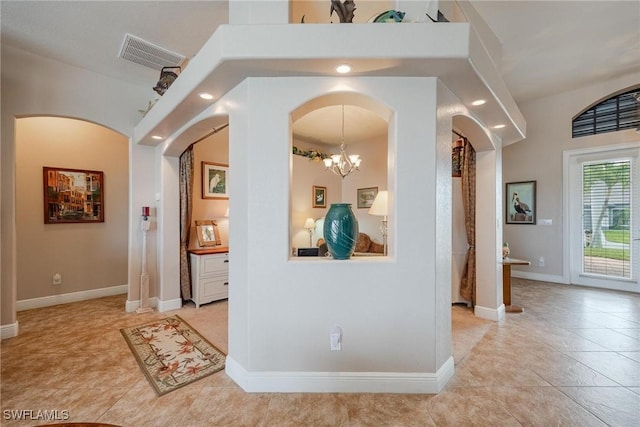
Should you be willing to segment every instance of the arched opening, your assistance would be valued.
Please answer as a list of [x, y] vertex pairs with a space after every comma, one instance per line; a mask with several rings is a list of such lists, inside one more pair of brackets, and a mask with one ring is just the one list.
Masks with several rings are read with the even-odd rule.
[[[370, 252], [371, 247], [382, 248], [383, 238], [380, 230], [381, 218], [367, 214], [378, 192], [388, 190], [388, 114], [382, 106], [361, 95], [355, 94], [332, 94], [310, 100], [292, 112], [292, 133], [290, 238], [292, 255], [297, 256], [299, 248], [317, 248], [322, 237], [322, 221], [332, 203], [350, 203], [357, 219], [362, 239], [372, 243], [366, 246], [366, 253]], [[343, 178], [327, 169], [322, 159], [340, 153], [340, 143], [344, 143], [345, 152], [349, 155], [358, 154], [362, 162], [360, 167]], [[315, 220], [315, 227], [311, 228], [308, 224], [309, 219]], [[360, 245], [359, 250], [365, 249], [365, 245]]]
[[[468, 302], [475, 306], [475, 314], [481, 317], [497, 320], [503, 316], [505, 312], [501, 308], [502, 292], [501, 277], [498, 254], [501, 245], [502, 201], [501, 192], [497, 190], [501, 182], [501, 161], [500, 150], [495, 149], [499, 142], [492, 139], [484, 127], [471, 117], [463, 115], [455, 115], [452, 120], [453, 132], [452, 139], [464, 138], [469, 142], [475, 152], [475, 170], [473, 174], [475, 192], [471, 198], [473, 204], [472, 225], [464, 215], [458, 215], [465, 205], [462, 200], [462, 191], [461, 178], [453, 178], [452, 192], [453, 200], [452, 236], [453, 240], [452, 253], [452, 302]], [[472, 298], [461, 298], [459, 293], [460, 281], [465, 272], [468, 250], [472, 245], [475, 250], [474, 270], [475, 282]], [[469, 233], [473, 240], [468, 242]], [[467, 226], [473, 227], [468, 231]]]
[[[16, 243], [17, 277], [16, 311], [128, 292], [129, 191], [129, 138], [101, 125], [78, 119], [44, 116], [18, 118], [15, 123], [16, 163]], [[70, 177], [58, 187], [50, 188], [43, 176], [43, 167], [62, 169], [60, 176]], [[73, 176], [81, 176], [82, 171], [96, 171], [102, 173], [102, 183], [73, 180], [71, 170], [80, 171]], [[58, 215], [53, 217], [47, 204], [59, 203]], [[104, 221], [86, 220], [100, 209]], [[97, 202], [97, 195], [102, 196], [102, 205]], [[60, 201], [49, 199], [54, 194]], [[35, 259], [39, 268], [33, 268]]]

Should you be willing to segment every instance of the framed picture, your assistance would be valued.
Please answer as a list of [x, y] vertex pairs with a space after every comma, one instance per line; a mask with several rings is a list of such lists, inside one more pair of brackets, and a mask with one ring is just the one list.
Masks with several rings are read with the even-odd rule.
[[228, 199], [228, 165], [226, 164], [206, 162], [202, 161], [202, 199]]
[[357, 189], [357, 208], [370, 208], [378, 192], [378, 187], [371, 187], [369, 188], [363, 188]]
[[327, 190], [326, 187], [320, 186], [313, 186], [312, 196], [313, 200], [312, 204], [313, 208], [326, 208], [326, 194]]
[[536, 181], [524, 181], [520, 182], [506, 183], [505, 204], [506, 202], [506, 224], [536, 224]]
[[44, 224], [104, 222], [104, 175], [101, 171], [48, 167], [43, 167]]
[[200, 247], [204, 247], [217, 246], [221, 244], [220, 234], [218, 228], [216, 221], [210, 220], [195, 220], [196, 228], [196, 232], [198, 240]]

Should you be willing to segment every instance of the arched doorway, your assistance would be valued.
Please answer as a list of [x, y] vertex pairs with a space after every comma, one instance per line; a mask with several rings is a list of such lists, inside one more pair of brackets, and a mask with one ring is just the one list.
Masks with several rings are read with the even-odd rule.
[[[127, 137], [103, 126], [78, 119], [43, 116], [16, 119], [15, 129], [16, 153], [16, 229], [17, 288], [16, 311], [111, 295], [127, 293], [128, 285], [129, 193], [129, 141]], [[45, 223], [43, 173], [43, 167], [61, 168], [66, 170], [97, 171], [103, 174], [102, 187], [70, 180], [64, 193], [66, 207], [73, 206], [82, 211], [95, 208], [95, 203], [91, 201], [99, 192], [102, 197], [104, 221], [55, 222]], [[37, 260], [38, 268], [34, 268], [34, 248], [37, 248]]]
[[[475, 150], [476, 160], [475, 187], [476, 202], [474, 219], [475, 218], [476, 285], [474, 307], [474, 312], [477, 316], [493, 320], [498, 320], [504, 317], [504, 307], [502, 303], [502, 296], [501, 267], [499, 263], [499, 254], [502, 238], [501, 149], [501, 142], [474, 119], [465, 115], [455, 115], [452, 122], [453, 129], [468, 140]], [[460, 279], [454, 273], [453, 278]]]

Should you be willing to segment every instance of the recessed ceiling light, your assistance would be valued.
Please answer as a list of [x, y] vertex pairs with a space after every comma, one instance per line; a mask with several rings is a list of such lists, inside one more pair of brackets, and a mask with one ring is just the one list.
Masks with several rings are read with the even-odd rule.
[[494, 129], [501, 129], [506, 127], [506, 125], [502, 124], [497, 125], [493, 126]]
[[157, 135], [153, 135], [151, 138], [155, 140], [161, 140], [164, 138], [161, 136]]
[[480, 106], [486, 103], [486, 100], [482, 99], [480, 99], [473, 101], [471, 104], [474, 106]]
[[341, 74], [345, 74], [350, 72], [351, 70], [351, 66], [347, 64], [342, 64], [336, 67], [336, 71]]
[[200, 98], [207, 100], [212, 100], [214, 98], [213, 95], [212, 95], [208, 93], [201, 93], [199, 94]]

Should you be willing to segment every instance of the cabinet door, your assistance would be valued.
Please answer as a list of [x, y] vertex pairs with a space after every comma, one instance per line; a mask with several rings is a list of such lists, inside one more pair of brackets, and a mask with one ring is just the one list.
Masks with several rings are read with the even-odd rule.
[[212, 273], [223, 273], [228, 271], [228, 254], [222, 254], [218, 255], [213, 255], [203, 256], [201, 259], [201, 274], [204, 275]]
[[199, 299], [201, 304], [220, 299], [228, 298], [228, 277], [224, 275], [215, 275], [201, 280], [200, 292]]

